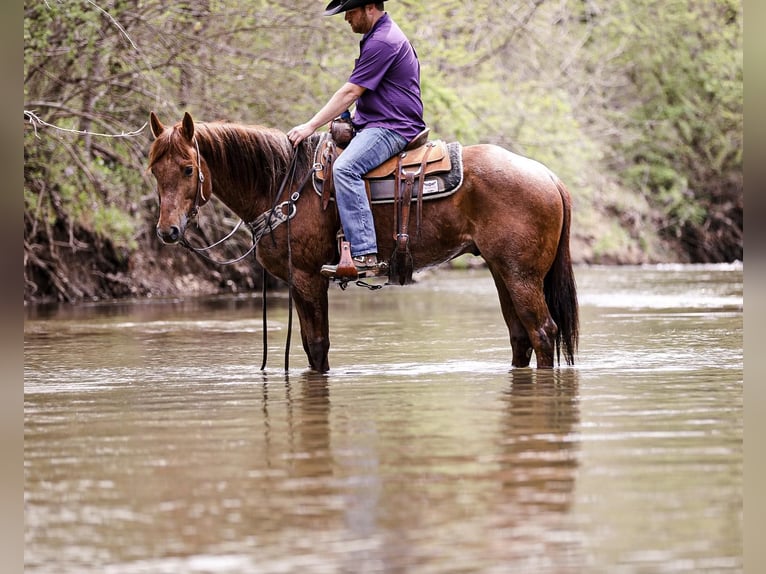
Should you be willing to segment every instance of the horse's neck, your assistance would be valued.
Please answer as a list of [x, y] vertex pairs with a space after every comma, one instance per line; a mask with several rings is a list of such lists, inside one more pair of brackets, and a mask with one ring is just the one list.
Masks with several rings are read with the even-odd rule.
[[[255, 156], [251, 161], [246, 162], [247, 169], [254, 170], [245, 177], [238, 176], [230, 166], [224, 165], [209, 165], [212, 179], [212, 192], [239, 217], [248, 223], [272, 207], [278, 201], [285, 201], [293, 189], [284, 189], [278, 198], [273, 197], [282, 186], [284, 177], [289, 177], [286, 173], [273, 175], [277, 180], [270, 180], [264, 176], [275, 168], [262, 165]], [[311, 161], [307, 159], [308, 167], [298, 167], [293, 175], [295, 182], [303, 179], [306, 169], [310, 169]], [[316, 144], [317, 137], [313, 137], [305, 143], [310, 151], [308, 158], [313, 157], [313, 149]], [[287, 173], [290, 167], [280, 168]], [[299, 166], [306, 162], [297, 161]], [[286, 187], [294, 187], [293, 183]]]
[[213, 186], [213, 194], [243, 221], [248, 222], [252, 221], [269, 207], [269, 203], [266, 191], [249, 188], [242, 182], [234, 181], [223, 169], [220, 173], [212, 172]]
[[[267, 185], [251, 183], [259, 181], [257, 177], [247, 178], [239, 178], [229, 169], [225, 166], [211, 166], [212, 188], [212, 193], [240, 218], [249, 223], [271, 207], [274, 201], [272, 189]], [[250, 169], [260, 169], [254, 161]]]

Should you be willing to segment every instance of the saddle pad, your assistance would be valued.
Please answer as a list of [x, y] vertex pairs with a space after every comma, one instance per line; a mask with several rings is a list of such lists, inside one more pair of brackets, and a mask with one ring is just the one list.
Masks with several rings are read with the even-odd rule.
[[[447, 152], [447, 159], [451, 166], [451, 170], [427, 175], [425, 181], [423, 191], [423, 200], [440, 198], [453, 194], [461, 186], [463, 179], [462, 146], [459, 142], [453, 142], [445, 145]], [[371, 203], [375, 204], [382, 203], [392, 203], [394, 199], [395, 180], [392, 172], [386, 177], [365, 179], [370, 195]], [[321, 169], [315, 171], [312, 179], [315, 192], [322, 196], [323, 183], [321, 177]], [[413, 194], [412, 202], [417, 200], [416, 194]]]

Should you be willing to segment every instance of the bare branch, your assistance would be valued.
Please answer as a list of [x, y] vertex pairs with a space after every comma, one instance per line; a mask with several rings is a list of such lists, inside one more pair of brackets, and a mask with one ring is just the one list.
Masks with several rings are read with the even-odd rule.
[[135, 50], [139, 51], [136, 45], [127, 33], [125, 29], [118, 23], [114, 17], [105, 10], [99, 6], [91, 0], [86, 0], [86, 2], [94, 7], [108, 17], [112, 22], [120, 31], [130, 43]]
[[24, 110], [24, 115], [33, 126], [35, 132], [35, 136], [39, 137], [37, 131], [39, 126], [43, 126], [70, 133], [82, 135], [87, 135], [111, 138], [123, 138], [134, 137], [140, 134], [146, 126], [146, 121], [139, 129], [129, 132], [123, 132], [119, 134], [110, 134], [93, 132], [85, 130], [80, 130], [65, 128], [48, 123], [41, 119], [32, 111]]

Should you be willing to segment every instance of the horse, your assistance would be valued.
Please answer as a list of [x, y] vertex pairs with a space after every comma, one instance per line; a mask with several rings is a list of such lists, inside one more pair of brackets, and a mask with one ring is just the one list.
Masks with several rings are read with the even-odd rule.
[[[331, 280], [320, 275], [321, 266], [338, 258], [337, 233], [341, 226], [337, 208], [323, 209], [322, 198], [312, 188], [309, 175], [315, 169], [313, 153], [322, 135], [316, 133], [294, 149], [284, 132], [274, 128], [230, 122], [196, 122], [187, 111], [180, 122], [166, 127], [152, 110], [149, 123], [154, 139], [149, 150], [148, 169], [156, 180], [160, 209], [155, 231], [164, 244], [181, 243], [187, 225], [214, 195], [245, 222], [267, 221], [267, 236], [254, 238], [257, 260], [268, 273], [290, 283], [299, 321], [302, 344], [311, 370], [323, 373], [329, 371], [329, 334], [328, 291]], [[497, 289], [502, 315], [509, 331], [513, 368], [529, 367], [533, 351], [537, 368], [553, 368], [563, 349], [567, 365], [573, 365], [577, 350], [579, 329], [577, 293], [569, 247], [572, 207], [570, 192], [560, 179], [543, 164], [490, 143], [462, 147], [463, 181], [454, 194], [422, 203], [422, 221], [418, 240], [412, 242], [411, 259], [415, 271], [441, 264], [467, 252], [483, 257]], [[380, 260], [388, 260], [395, 248], [391, 239], [395, 216], [389, 205], [372, 205]], [[278, 227], [270, 223], [274, 218], [289, 223]]]

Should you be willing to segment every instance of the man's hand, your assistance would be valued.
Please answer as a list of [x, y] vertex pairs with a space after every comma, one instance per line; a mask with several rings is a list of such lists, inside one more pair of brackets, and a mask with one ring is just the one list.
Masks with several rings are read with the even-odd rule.
[[289, 139], [293, 145], [293, 147], [297, 147], [300, 143], [302, 141], [313, 134], [315, 130], [309, 123], [305, 123], [294, 127], [287, 133], [288, 140]]
[[346, 82], [332, 97], [314, 117], [306, 123], [294, 127], [286, 134], [295, 148], [302, 141], [313, 134], [318, 128], [323, 126], [349, 108], [365, 91], [364, 87], [348, 82]]

